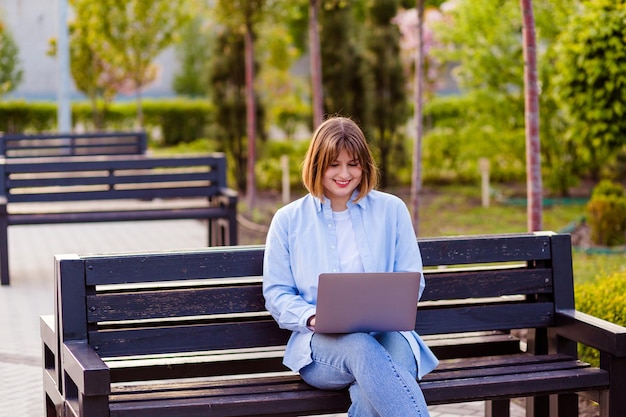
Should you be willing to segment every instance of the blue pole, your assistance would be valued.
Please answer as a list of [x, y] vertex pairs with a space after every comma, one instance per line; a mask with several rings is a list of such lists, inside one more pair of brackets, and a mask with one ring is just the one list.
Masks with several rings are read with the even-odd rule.
[[68, 16], [68, 7], [67, 0], [58, 0], [58, 42], [57, 47], [58, 75], [59, 79], [57, 97], [58, 104], [57, 115], [58, 128], [59, 132], [71, 132], [72, 128], [70, 93], [70, 68], [69, 45]]

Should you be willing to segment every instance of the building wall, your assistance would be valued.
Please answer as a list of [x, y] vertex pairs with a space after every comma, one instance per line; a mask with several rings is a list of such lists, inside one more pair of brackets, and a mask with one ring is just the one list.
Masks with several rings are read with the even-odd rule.
[[[9, 97], [31, 100], [55, 100], [57, 94], [58, 78], [58, 71], [56, 59], [47, 55], [49, 40], [57, 36], [58, 20], [58, 0], [0, 0], [0, 17], [10, 30], [19, 48], [21, 65], [24, 74], [22, 82], [18, 87]], [[176, 70], [176, 59], [174, 50], [170, 48], [157, 58], [156, 63], [159, 68], [159, 76], [157, 80], [143, 91], [145, 96], [171, 96], [173, 93], [171, 88], [172, 80]], [[79, 99], [83, 97], [72, 84], [72, 99]]]

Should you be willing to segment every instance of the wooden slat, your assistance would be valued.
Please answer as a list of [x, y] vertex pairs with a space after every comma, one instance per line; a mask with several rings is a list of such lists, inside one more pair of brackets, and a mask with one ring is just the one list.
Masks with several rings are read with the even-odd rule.
[[7, 157], [42, 157], [76, 155], [133, 154], [144, 154], [147, 147], [147, 136], [145, 132], [138, 131], [136, 132], [109, 132], [87, 133], [43, 134], [11, 134], [3, 135], [0, 139], [0, 151]]
[[449, 306], [426, 308], [418, 308], [417, 314], [416, 329], [419, 334], [424, 335], [447, 333], [454, 333], [470, 331], [503, 330], [526, 328], [542, 328], [554, 324], [554, 308], [552, 303], [499, 303], [501, 304], [483, 305]]
[[174, 317], [198, 316], [218, 314], [227, 314], [251, 312], [265, 312], [264, 301], [260, 283], [243, 286], [220, 286], [212, 288], [192, 288], [151, 291], [124, 292], [113, 294], [107, 293], [87, 297], [88, 321], [92, 323], [103, 321], [130, 320], [139, 320]]
[[126, 170], [170, 168], [184, 166], [218, 166], [223, 158], [223, 154], [216, 153], [209, 155], [178, 156], [160, 157], [148, 157], [141, 155], [127, 155], [99, 156], [39, 158], [10, 159], [5, 161], [6, 174], [26, 173], [33, 174], [51, 172], [75, 172], [109, 170]]
[[125, 360], [117, 368], [107, 362], [111, 367], [111, 380], [116, 383], [125, 382], [166, 380], [185, 378], [197, 378], [233, 376], [247, 374], [284, 372], [288, 369], [282, 364], [283, 356], [282, 352], [276, 352], [273, 357], [259, 354], [251, 356], [233, 358], [225, 355], [205, 355], [204, 361], [171, 362], [166, 360], [160, 361], [137, 361]]
[[267, 319], [248, 322], [195, 325], [181, 325], [170, 327], [152, 327], [97, 331], [89, 331], [89, 344], [103, 357], [155, 354], [177, 352], [186, 352], [259, 347], [260, 346], [282, 346], [286, 344], [290, 332], [278, 328], [274, 320], [268, 317]]
[[207, 278], [241, 277], [258, 276], [262, 268], [264, 252], [262, 246], [250, 246], [246, 247], [236, 247], [214, 248], [207, 250], [145, 254], [93, 257], [85, 257], [87, 285], [96, 285], [151, 282], [178, 280], [193, 280]]
[[544, 294], [552, 292], [552, 278], [550, 269], [502, 269], [440, 273], [425, 273], [426, 287], [421, 301], [498, 297], [508, 295], [519, 295]]
[[520, 353], [521, 349], [520, 340], [508, 333], [502, 332], [488, 331], [490, 332], [469, 332], [463, 333], [423, 336], [424, 341], [440, 360], [454, 358], [465, 358], [470, 357], [499, 355]]
[[16, 214], [12, 214], [8, 222], [9, 225], [28, 224], [82, 223], [89, 222], [108, 222], [155, 220], [205, 219], [218, 218], [227, 218], [230, 213], [227, 207], [212, 206], [214, 207], [195, 207], [191, 208], [177, 207], [169, 209], [127, 210], [99, 211], [83, 211], [71, 213], [56, 212], [44, 213]]
[[[80, 176], [49, 176], [37, 178], [30, 177], [16, 178], [9, 178], [6, 183], [14, 194], [36, 194], [41, 188], [50, 187], [56, 187], [67, 188], [81, 186], [93, 186], [104, 185], [109, 186], [129, 184], [135, 184], [138, 186], [143, 184], [158, 183], [164, 184], [178, 182], [210, 182], [217, 179], [219, 174], [215, 171], [210, 171], [206, 169], [208, 167], [201, 167], [205, 170], [202, 172], [194, 171], [186, 172], [182, 170], [178, 172], [174, 171], [161, 171], [151, 170], [132, 175], [128, 174], [119, 175], [115, 172], [111, 173], [108, 171], [83, 171]], [[46, 192], [59, 192], [54, 190], [46, 190]]]
[[444, 238], [436, 238], [418, 241], [424, 264], [426, 266], [459, 265], [521, 261], [548, 260], [551, 258], [550, 243], [550, 236], [528, 234], [519, 234], [515, 235], [471, 236], [452, 239]]

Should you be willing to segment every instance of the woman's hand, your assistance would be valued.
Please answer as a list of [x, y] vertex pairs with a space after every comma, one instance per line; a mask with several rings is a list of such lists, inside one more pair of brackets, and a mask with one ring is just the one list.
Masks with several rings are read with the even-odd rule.
[[315, 329], [315, 315], [312, 315], [307, 321], [307, 327], [312, 330], [314, 331]]

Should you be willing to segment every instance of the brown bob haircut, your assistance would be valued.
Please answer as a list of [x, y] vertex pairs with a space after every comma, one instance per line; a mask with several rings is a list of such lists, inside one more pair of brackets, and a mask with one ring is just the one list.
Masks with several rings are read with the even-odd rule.
[[366, 139], [360, 127], [348, 117], [330, 117], [320, 125], [315, 132], [308, 149], [303, 163], [302, 176], [303, 182], [310, 194], [324, 201], [323, 176], [327, 169], [338, 157], [342, 150], [346, 150], [351, 157], [358, 161], [362, 169], [362, 178], [358, 187], [359, 191], [355, 201], [358, 201], [376, 187], [378, 178], [378, 171]]

